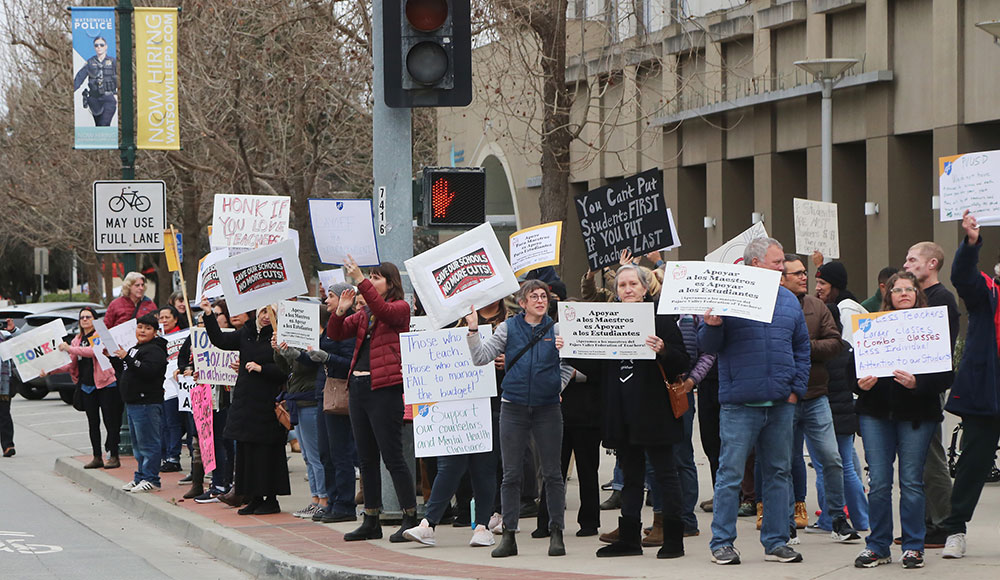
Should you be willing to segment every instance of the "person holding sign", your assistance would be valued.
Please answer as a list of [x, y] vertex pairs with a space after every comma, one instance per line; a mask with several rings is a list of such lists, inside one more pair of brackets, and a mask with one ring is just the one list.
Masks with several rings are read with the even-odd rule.
[[[618, 540], [596, 551], [598, 557], [642, 555], [640, 512], [642, 508], [647, 456], [652, 465], [662, 498], [663, 512], [654, 516], [662, 529], [663, 539], [657, 558], [676, 558], [684, 555], [683, 542], [684, 524], [681, 518], [681, 493], [673, 447], [684, 439], [684, 424], [682, 419], [674, 417], [664, 377], [674, 381], [689, 369], [690, 361], [675, 315], [660, 315], [655, 317], [656, 335], [646, 337], [646, 344], [657, 356], [652, 360], [603, 360], [604, 408], [605, 421], [604, 446], [616, 450], [624, 481]], [[618, 271], [615, 280], [617, 300], [627, 303], [650, 301], [647, 279], [636, 265], [624, 265]]]
[[[10, 389], [10, 380], [14, 363], [10, 360], [1, 360], [0, 365], [0, 446], [4, 457], [13, 457], [16, 453], [13, 439], [14, 425], [10, 413], [10, 402], [14, 394]], [[0, 333], [0, 343], [17, 334], [19, 330], [14, 324], [13, 320], [8, 318], [3, 328], [8, 334]]]
[[410, 308], [406, 301], [398, 268], [389, 261], [371, 269], [370, 278], [365, 276], [354, 259], [349, 254], [344, 267], [345, 275], [355, 281], [366, 305], [352, 315], [346, 316], [356, 294], [353, 288], [342, 291], [336, 310], [328, 321], [327, 336], [334, 341], [355, 337], [356, 343], [348, 379], [349, 399], [349, 413], [359, 457], [365, 507], [363, 523], [355, 530], [344, 535], [345, 541], [379, 539], [383, 536], [378, 515], [381, 506], [381, 475], [379, 461], [380, 456], [391, 476], [399, 504], [403, 511], [402, 525], [389, 539], [395, 543], [405, 542], [404, 531], [417, 526], [415, 480], [403, 456], [402, 435], [404, 411], [402, 373], [399, 335], [409, 330]]
[[[925, 501], [923, 487], [924, 464], [933, 433], [943, 420], [940, 395], [953, 382], [953, 371], [915, 375], [903, 369], [896, 369], [890, 377], [858, 377], [856, 410], [870, 475], [869, 506], [871, 532], [866, 539], [866, 548], [856, 558], [854, 566], [868, 568], [891, 562], [890, 551], [893, 535], [892, 501], [893, 465], [898, 456], [900, 489], [900, 518], [902, 530], [903, 568], [923, 567]], [[883, 300], [882, 310], [889, 311], [926, 307], [927, 301], [914, 274], [902, 272], [891, 277], [887, 283], [887, 293]]]

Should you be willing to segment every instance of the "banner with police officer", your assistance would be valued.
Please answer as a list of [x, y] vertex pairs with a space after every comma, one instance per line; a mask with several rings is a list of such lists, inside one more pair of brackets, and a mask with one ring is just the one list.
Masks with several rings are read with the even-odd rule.
[[72, 32], [74, 79], [75, 147], [79, 149], [118, 149], [118, 83], [115, 23], [115, 12], [113, 8], [84, 7], [72, 7]]

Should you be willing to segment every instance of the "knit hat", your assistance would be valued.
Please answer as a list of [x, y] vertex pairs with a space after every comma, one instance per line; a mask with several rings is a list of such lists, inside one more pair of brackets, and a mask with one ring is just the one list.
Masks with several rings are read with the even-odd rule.
[[337, 282], [339, 283], [332, 284], [330, 288], [327, 290], [328, 294], [333, 294], [339, 297], [345, 290], [355, 288], [351, 284], [344, 282]]
[[825, 281], [838, 290], [845, 290], [848, 282], [848, 278], [846, 269], [842, 263], [838, 262], [830, 262], [820, 266], [816, 273], [816, 277]]

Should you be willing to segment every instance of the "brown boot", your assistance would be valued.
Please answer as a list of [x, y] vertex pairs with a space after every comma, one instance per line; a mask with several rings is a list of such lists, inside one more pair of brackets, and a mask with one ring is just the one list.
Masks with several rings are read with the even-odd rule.
[[104, 467], [104, 462], [102, 457], [98, 455], [99, 456], [94, 456], [92, 460], [88, 463], [84, 465], [84, 469], [91, 469], [100, 468]]
[[663, 513], [653, 513], [653, 524], [651, 532], [642, 539], [641, 543], [643, 547], [658, 547], [662, 545], [664, 540], [663, 519]]
[[610, 532], [599, 535], [599, 541], [607, 543], [616, 543], [619, 539], [619, 528], [617, 528]]
[[186, 499], [192, 499], [201, 495], [204, 493], [203, 482], [204, 484], [204, 467], [201, 461], [195, 461], [192, 467], [192, 475], [191, 488], [182, 496]]
[[762, 502], [758, 502], [756, 505], [757, 516], [756, 517], [756, 530], [760, 530], [762, 526], [762, 522], [763, 506]]
[[232, 507], [239, 507], [247, 503], [245, 496], [235, 494], [235, 484], [230, 491], [218, 497], [220, 501]]
[[807, 509], [805, 502], [795, 502], [794, 515], [795, 524], [797, 529], [803, 529], [807, 527], [809, 521]]
[[114, 455], [107, 460], [104, 465], [104, 469], [112, 469], [119, 468], [121, 465], [119, 457]]

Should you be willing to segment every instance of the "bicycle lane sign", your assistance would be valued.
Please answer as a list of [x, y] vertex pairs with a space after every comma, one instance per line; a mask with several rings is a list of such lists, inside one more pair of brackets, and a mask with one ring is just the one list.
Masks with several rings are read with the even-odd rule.
[[165, 209], [165, 181], [95, 181], [93, 185], [94, 251], [101, 253], [136, 253], [164, 251]]

